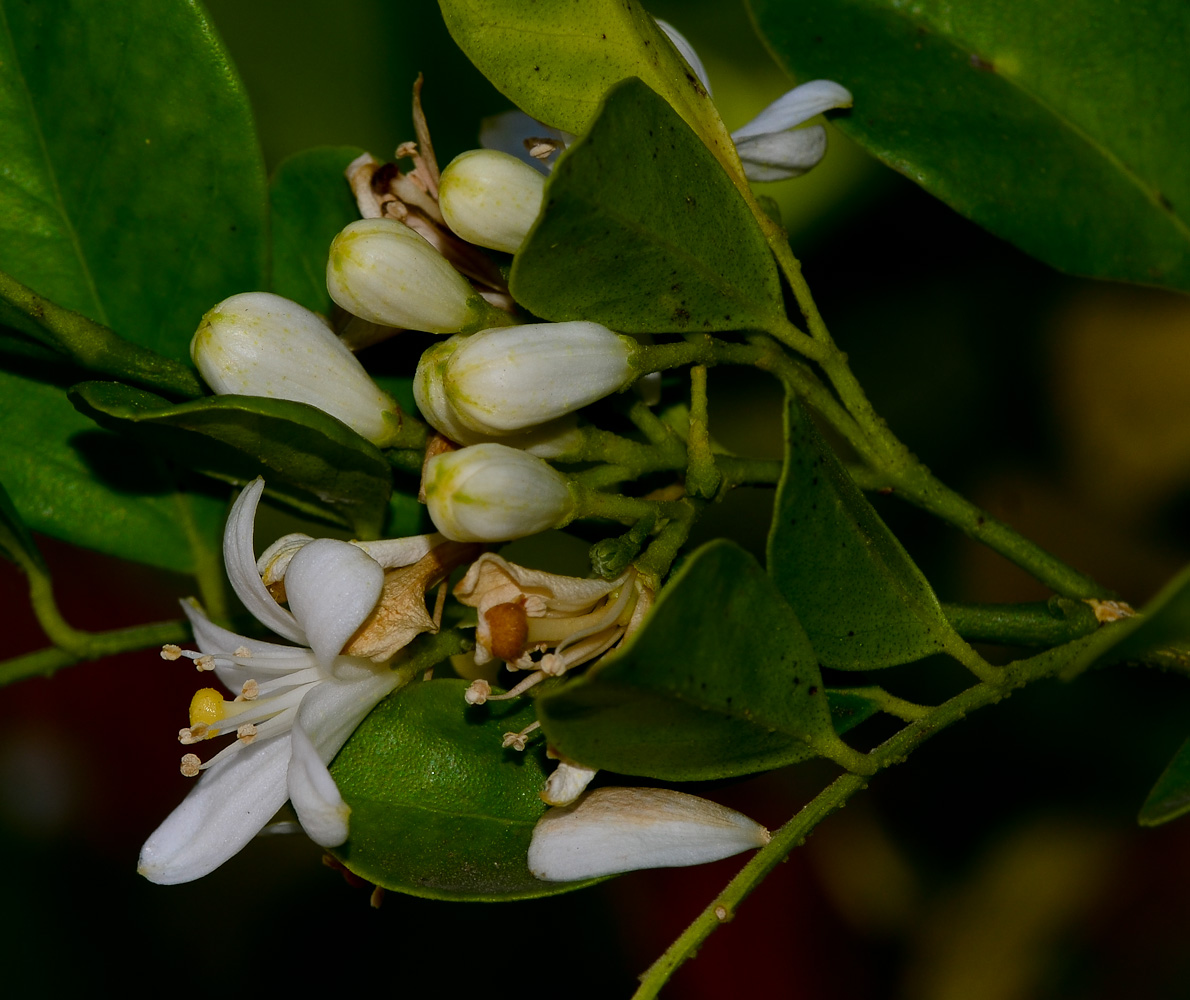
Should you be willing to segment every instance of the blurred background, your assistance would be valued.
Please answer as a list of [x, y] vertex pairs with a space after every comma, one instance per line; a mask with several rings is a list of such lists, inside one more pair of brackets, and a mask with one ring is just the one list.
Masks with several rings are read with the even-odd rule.
[[[1134, 815], [1157, 776], [1190, 730], [1190, 683], [1151, 671], [1123, 668], [1030, 689], [940, 735], [820, 827], [673, 980], [666, 996], [990, 999], [1190, 997], [1190, 821], [1140, 831]], [[739, 858], [696, 869], [638, 873], [550, 901], [496, 905], [447, 904], [389, 894], [376, 911], [300, 837], [263, 837], [215, 874], [192, 886], [154, 887], [134, 874], [138, 846], [185, 792], [173, 739], [194, 688], [193, 675], [146, 652], [72, 668], [0, 694], [0, 849], [8, 860], [0, 909], [8, 982], [40, 989], [172, 981], [194, 987], [310, 985], [312, 966], [329, 964], [340, 987], [520, 995], [542, 990], [619, 998], [741, 865]], [[1139, 606], [1190, 557], [1190, 299], [1152, 290], [1095, 283], [1057, 274], [975, 227], [832, 131], [829, 156], [809, 177], [765, 188], [777, 200], [822, 311], [880, 413], [943, 480]], [[509, 106], [455, 50], [431, 1], [212, 0], [207, 5], [251, 95], [269, 168], [308, 145], [359, 144], [385, 159], [411, 132], [409, 89], [419, 69], [427, 74], [424, 103], [441, 163], [474, 144], [479, 119]], [[742, 2], [656, 0], [649, 8], [686, 32], [704, 60], [727, 126], [738, 127], [791, 85], [755, 38]], [[188, 582], [41, 539], [65, 614], [76, 627], [102, 629], [174, 616]], [[945, 600], [1023, 601], [1048, 596], [1019, 570], [894, 500], [874, 499]], [[712, 432], [746, 454], [780, 455], [780, 397], [774, 385], [740, 372], [712, 373]], [[834, 776], [815, 764], [697, 790], [777, 827]], [[742, 491], [708, 518], [702, 537], [730, 533], [761, 554], [771, 492]], [[6, 657], [44, 646], [17, 570], [1, 565]], [[899, 667], [880, 678], [903, 693], [945, 697], [962, 679], [942, 661]], [[866, 746], [884, 735], [876, 721], [854, 734]]]

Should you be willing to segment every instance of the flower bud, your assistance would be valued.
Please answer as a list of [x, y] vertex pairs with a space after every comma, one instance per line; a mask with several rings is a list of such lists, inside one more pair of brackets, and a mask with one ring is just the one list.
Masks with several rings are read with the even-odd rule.
[[528, 866], [536, 877], [547, 881], [573, 881], [646, 868], [687, 866], [715, 861], [769, 843], [769, 832], [744, 815], [705, 799], [668, 789], [604, 787], [585, 796], [574, 805], [549, 810], [536, 824], [528, 853]]
[[[627, 386], [637, 377], [630, 362], [637, 347], [636, 342], [592, 321], [535, 324], [495, 329], [455, 337], [423, 354], [414, 383], [414, 396], [423, 412], [432, 411], [446, 424], [493, 436], [513, 434], [571, 413]], [[451, 437], [446, 426], [437, 428]]]
[[537, 170], [510, 154], [490, 149], [475, 149], [459, 155], [442, 172], [439, 184], [439, 205], [446, 223], [458, 236], [477, 245], [510, 253], [517, 253], [541, 210], [545, 177]]
[[389, 219], [362, 219], [348, 225], [332, 241], [327, 266], [327, 289], [336, 303], [353, 315], [380, 325], [438, 333], [455, 333], [510, 321], [506, 315], [487, 303], [432, 245], [403, 223]]
[[426, 500], [431, 518], [439, 531], [451, 540], [486, 542], [505, 541], [534, 534], [567, 523], [575, 507], [569, 481], [540, 458], [502, 444], [484, 443], [437, 455], [426, 464], [424, 479]]
[[190, 344], [191, 357], [203, 378], [215, 393], [280, 398], [312, 405], [333, 416], [375, 444], [385, 446], [392, 443], [399, 427], [400, 411], [394, 400], [371, 380], [358, 360], [318, 315], [289, 300], [271, 293], [255, 292], [235, 295], [221, 302], [205, 314]]

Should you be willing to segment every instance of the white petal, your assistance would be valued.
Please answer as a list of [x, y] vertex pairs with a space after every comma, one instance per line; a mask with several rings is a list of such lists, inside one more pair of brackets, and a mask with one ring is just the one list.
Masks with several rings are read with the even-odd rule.
[[603, 788], [589, 794], [574, 805], [548, 811], [536, 825], [528, 854], [528, 866], [537, 878], [549, 881], [571, 881], [645, 868], [687, 866], [715, 861], [769, 842], [768, 831], [741, 814], [704, 799], [667, 789], [637, 788]]
[[713, 96], [708, 76], [700, 59], [689, 41], [667, 22], [656, 18], [657, 25], [666, 35], [697, 76], [707, 92], [708, 96]]
[[541, 798], [548, 804], [554, 806], [565, 806], [571, 804], [585, 791], [587, 786], [597, 773], [597, 769], [587, 768], [582, 766], [561, 761], [558, 766], [549, 776], [541, 793]]
[[288, 771], [288, 791], [304, 831], [316, 843], [325, 848], [341, 845], [348, 837], [350, 808], [343, 800], [332, 777], [299, 723], [291, 729], [292, 753]]
[[262, 582], [256, 566], [257, 561], [254, 552], [254, 517], [265, 485], [263, 478], [258, 478], [243, 490], [231, 509], [224, 532], [223, 551], [227, 575], [235, 592], [250, 613], [264, 625], [283, 637], [303, 645], [307, 644], [305, 634], [291, 613], [278, 605]]
[[811, 126], [797, 131], [769, 133], [742, 140], [737, 145], [737, 150], [744, 168], [745, 174], [752, 182], [763, 182], [783, 180], [802, 175], [820, 162], [826, 151], [826, 132], [821, 126]]
[[[253, 639], [236, 634], [210, 622], [200, 607], [189, 601], [181, 601], [181, 605], [189, 620], [198, 646], [202, 653], [232, 656], [237, 649], [244, 648], [259, 661], [266, 658], [274, 669], [268, 673], [274, 673], [279, 660], [292, 670], [298, 670], [317, 665], [311, 650], [304, 647], [287, 646]], [[245, 681], [260, 678], [260, 668], [250, 663], [240, 666], [229, 664], [216, 659], [215, 673], [228, 690], [238, 693]]]
[[288, 795], [286, 777], [290, 755], [290, 739], [288, 734], [254, 742], [202, 774], [192, 791], [147, 840], [140, 853], [138, 872], [157, 884], [177, 884], [203, 877], [236, 854], [258, 833], [284, 803]]
[[437, 532], [428, 534], [395, 539], [385, 539], [370, 541], [356, 541], [352, 543], [366, 553], [384, 569], [397, 568], [412, 565], [428, 554], [436, 546], [446, 539]]
[[292, 558], [286, 572], [286, 593], [290, 607], [306, 634], [310, 646], [320, 663], [329, 667], [344, 645], [374, 608], [383, 588], [384, 572], [377, 562], [357, 546], [333, 539], [316, 539], [301, 548]]
[[750, 122], [732, 133], [732, 139], [738, 143], [741, 139], [766, 133], [785, 131], [803, 123], [816, 115], [833, 108], [851, 107], [853, 100], [851, 93], [845, 88], [831, 80], [814, 80], [801, 85], [788, 92], [772, 103]]

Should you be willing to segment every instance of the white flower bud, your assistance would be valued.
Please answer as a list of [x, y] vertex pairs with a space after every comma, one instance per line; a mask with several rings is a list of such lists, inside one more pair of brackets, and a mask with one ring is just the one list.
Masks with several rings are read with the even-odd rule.
[[510, 253], [518, 251], [541, 210], [545, 177], [537, 170], [510, 154], [491, 149], [475, 149], [459, 155], [442, 172], [439, 184], [439, 204], [447, 225], [460, 237], [477, 245]]
[[318, 315], [287, 299], [267, 292], [237, 294], [221, 302], [205, 314], [190, 344], [191, 357], [205, 381], [215, 393], [279, 398], [310, 404], [335, 417], [378, 446], [392, 444], [399, 426], [399, 408], [393, 399], [373, 382], [357, 359]]
[[588, 794], [573, 805], [549, 810], [536, 824], [528, 853], [528, 866], [537, 878], [549, 881], [573, 881], [646, 868], [690, 866], [718, 860], [769, 843], [770, 833], [746, 816], [702, 798], [667, 789], [607, 787]]
[[484, 443], [437, 455], [427, 463], [424, 478], [426, 500], [431, 518], [439, 531], [453, 541], [497, 542], [528, 536], [567, 523], [575, 507], [569, 481], [540, 458], [499, 443]]
[[492, 308], [430, 243], [403, 223], [389, 219], [362, 219], [348, 225], [332, 241], [327, 266], [327, 289], [336, 303], [353, 315], [380, 325], [438, 333], [453, 333], [498, 323]]
[[460, 335], [422, 354], [414, 384], [415, 400], [433, 424], [435, 415], [446, 425], [436, 428], [451, 437], [449, 428], [464, 427], [472, 432], [494, 436], [513, 434], [571, 413], [627, 386], [637, 377], [630, 362], [637, 348], [636, 342], [592, 321], [535, 324], [486, 330], [470, 335]]

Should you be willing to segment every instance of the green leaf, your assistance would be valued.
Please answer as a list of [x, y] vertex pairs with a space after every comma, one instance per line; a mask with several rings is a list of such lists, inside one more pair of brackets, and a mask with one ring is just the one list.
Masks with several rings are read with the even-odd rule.
[[332, 763], [330, 771], [351, 811], [349, 841], [331, 852], [355, 874], [386, 888], [424, 897], [459, 900], [510, 900], [557, 894], [589, 883], [548, 883], [537, 880], [527, 869], [527, 853], [534, 825], [547, 808], [538, 796], [546, 778], [540, 742], [521, 753], [501, 746], [504, 732], [522, 730], [533, 722], [532, 703], [527, 700], [468, 707], [463, 696], [468, 683], [457, 680], [435, 680], [413, 685], [387, 698], [364, 720]]
[[355, 147], [321, 147], [302, 151], [287, 158], [276, 169], [270, 182], [270, 199], [272, 211], [272, 291], [329, 317], [333, 304], [326, 287], [327, 251], [332, 240], [345, 226], [359, 218], [359, 213], [343, 170], [364, 151]]
[[362, 538], [378, 538], [388, 509], [392, 481], [388, 464], [379, 450], [338, 420], [312, 406], [281, 399], [229, 395], [208, 397], [183, 404], [172, 404], [156, 395], [118, 383], [86, 382], [72, 387], [70, 395], [77, 408], [102, 426], [125, 433], [180, 464], [239, 485], [263, 474], [270, 492], [301, 511], [325, 517], [331, 511]]
[[33, 571], [46, 572], [46, 568], [40, 552], [28, 530], [13, 505], [5, 488], [0, 483], [0, 551], [28, 572]]
[[618, 652], [603, 659], [584, 676], [537, 699], [538, 716], [551, 744], [564, 756], [591, 767], [670, 780], [701, 780], [746, 774], [807, 759], [825, 745], [837, 741], [814, 652], [797, 619], [753, 558], [732, 542], [717, 539], [692, 554], [661, 594], [645, 625]]
[[1181, 0], [1153, 0], [1141, 7], [1098, 0], [1043, 5], [1030, 0], [924, 0], [909, 5], [895, 0], [750, 0], [757, 24], [777, 58], [798, 80], [830, 76], [855, 94], [854, 111], [835, 122], [871, 152], [971, 219], [1056, 267], [1076, 273], [1190, 290], [1190, 174], [1185, 168], [1184, 124], [1190, 117], [1190, 8]]
[[[0, 186], [0, 268], [39, 295], [111, 329], [124, 339], [173, 359], [186, 359], [190, 337], [204, 311], [229, 294], [266, 287], [266, 210], [264, 170], [247, 101], [225, 53], [198, 4], [181, 0], [65, 0], [55, 4], [11, 3], [0, 6], [0, 146], [4, 151], [4, 184]], [[207, 537], [206, 524], [222, 503], [170, 494], [174, 483], [138, 451], [102, 457], [120, 475], [97, 477], [93, 458], [75, 446], [112, 442], [72, 410], [61, 388], [34, 379], [63, 376], [25, 367], [28, 378], [6, 374], [1, 381], [8, 406], [0, 414], [5, 444], [0, 450], [0, 477], [9, 487], [15, 507], [33, 529], [106, 552], [183, 570], [195, 565], [187, 544]], [[3, 319], [32, 334], [31, 324], [6, 308]]]
[[790, 398], [786, 415], [786, 464], [778, 490], [768, 548], [768, 568], [775, 585], [793, 607], [823, 665], [844, 670], [872, 669], [904, 663], [951, 649], [962, 642], [949, 625], [929, 583], [856, 486], [817, 431], [801, 404]]
[[602, 97], [617, 84], [635, 76], [677, 111], [740, 186], [747, 187], [734, 146], [704, 88], [648, 13], [634, 0], [585, 0], [581, 3], [540, 3], [535, 0], [438, 0], [448, 29], [458, 45], [479, 70], [505, 95], [533, 118], [576, 135], [584, 132], [597, 113]]
[[1180, 748], [1159, 778], [1140, 809], [1137, 822], [1144, 826], [1156, 826], [1177, 818], [1190, 811], [1190, 738]]
[[175, 486], [163, 463], [125, 439], [98, 429], [87, 417], [75, 411], [61, 388], [0, 371], [0, 397], [9, 402], [0, 408], [0, 468], [18, 514], [30, 528], [96, 551], [180, 572], [192, 572], [196, 566], [195, 546], [217, 546], [226, 512], [226, 501], [199, 494], [174, 493]]
[[624, 332], [713, 331], [787, 326], [777, 268], [751, 210], [703, 143], [664, 100], [635, 78], [615, 87], [587, 134], [562, 157], [546, 186], [545, 211], [514, 260], [510, 288], [518, 303], [548, 320], [592, 319]]

